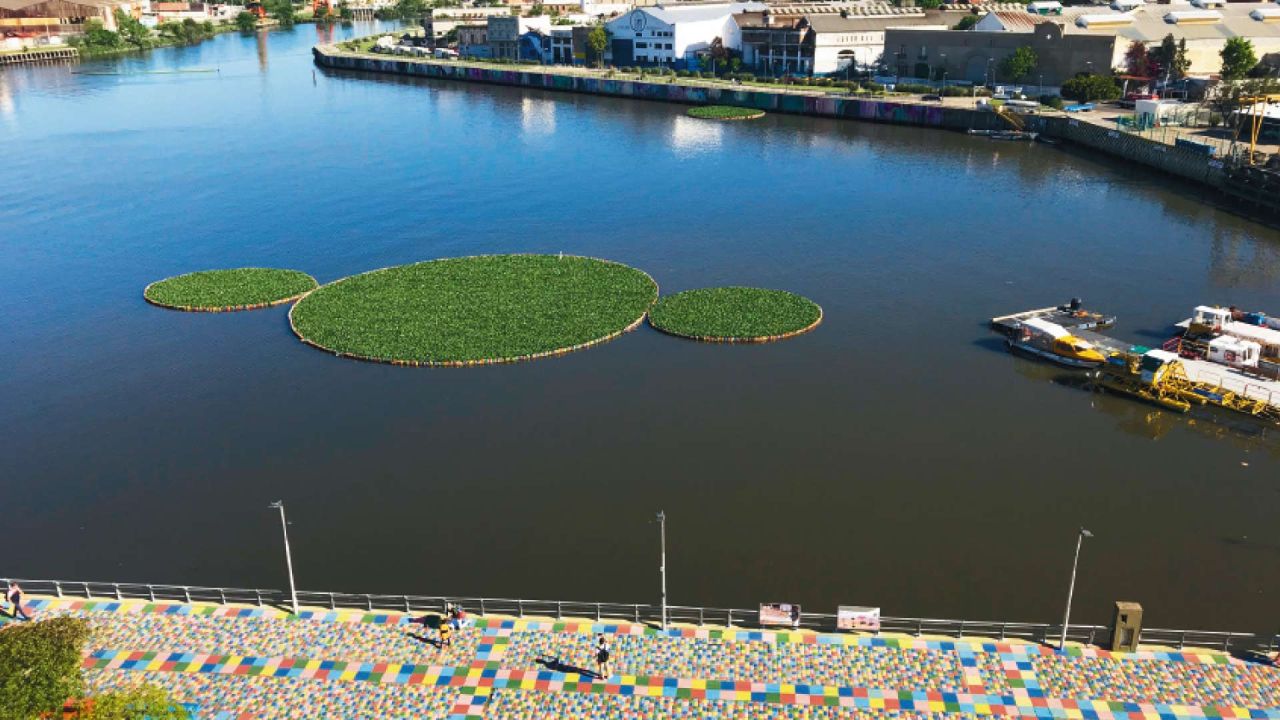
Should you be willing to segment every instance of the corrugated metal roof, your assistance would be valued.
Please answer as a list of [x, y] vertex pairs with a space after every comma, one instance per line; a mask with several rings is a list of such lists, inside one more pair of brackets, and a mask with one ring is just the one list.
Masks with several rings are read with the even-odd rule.
[[[1210, 19], [1194, 23], [1168, 21], [1165, 16], [1175, 12], [1200, 14], [1206, 11], [1191, 10], [1189, 6], [1172, 6], [1179, 9], [1171, 11], [1171, 6], [1147, 4], [1128, 12], [1133, 21], [1120, 27], [1105, 25], [1084, 27], [1074, 22], [1063, 27], [1066, 34], [1100, 35], [1113, 35], [1144, 42], [1158, 42], [1171, 33], [1175, 40], [1210, 40], [1237, 37], [1251, 38], [1255, 37], [1280, 38], [1280, 23], [1259, 21], [1251, 17], [1252, 11], [1277, 8], [1274, 3], [1256, 3], [1232, 3], [1214, 12], [1222, 17], [1216, 22]], [[1090, 17], [1108, 15], [1104, 8], [1093, 8]]]
[[869, 32], [882, 31], [889, 28], [924, 26], [932, 25], [944, 26], [948, 23], [939, 15], [924, 15], [897, 17], [862, 18], [856, 17], [843, 18], [839, 16], [817, 15], [808, 17], [811, 29], [817, 33]]
[[1030, 13], [1024, 9], [1020, 11], [991, 11], [988, 16], [994, 15], [1008, 32], [1033, 32], [1037, 23], [1045, 21], [1044, 17]]
[[739, 12], [757, 10], [763, 10], [766, 6], [760, 2], [745, 2], [741, 3], [706, 5], [675, 6], [665, 7], [660, 6], [636, 8], [636, 10], [649, 14], [668, 24], [675, 24], [681, 22], [696, 22], [726, 18], [731, 15]]
[[[33, 6], [44, 4], [51, 0], [0, 0], [0, 9], [11, 11], [18, 11]], [[99, 8], [105, 7], [109, 8], [124, 4], [128, 0], [65, 0], [68, 4], [85, 6]]]

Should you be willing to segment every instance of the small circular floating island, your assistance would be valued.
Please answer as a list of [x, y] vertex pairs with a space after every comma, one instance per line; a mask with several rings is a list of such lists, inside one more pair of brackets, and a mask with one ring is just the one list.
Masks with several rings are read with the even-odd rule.
[[290, 310], [290, 323], [296, 335], [308, 344], [344, 357], [395, 364], [461, 366], [512, 362], [562, 354], [606, 341], [638, 326], [657, 297], [658, 286], [647, 273], [618, 263], [585, 257], [546, 255], [492, 255], [438, 260], [381, 269], [341, 279], [311, 292]]
[[743, 287], [722, 287], [691, 290], [663, 297], [655, 304], [649, 314], [650, 324], [660, 331], [682, 337], [710, 342], [755, 343], [785, 339], [811, 330], [822, 321], [822, 310], [818, 305], [801, 296], [785, 291]]
[[292, 301], [317, 288], [317, 281], [309, 275], [295, 270], [262, 268], [240, 268], [194, 272], [165, 279], [148, 285], [144, 290], [144, 299], [157, 306], [193, 312], [221, 312], [256, 309]]
[[688, 116], [701, 119], [724, 120], [749, 120], [764, 117], [766, 113], [762, 110], [740, 107], [717, 105], [691, 107], [687, 112]]

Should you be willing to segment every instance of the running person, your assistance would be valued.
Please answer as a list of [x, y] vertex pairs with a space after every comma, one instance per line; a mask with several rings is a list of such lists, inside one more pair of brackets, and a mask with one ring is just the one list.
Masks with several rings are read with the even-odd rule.
[[12, 617], [17, 620], [20, 615], [22, 619], [27, 620], [31, 619], [22, 606], [22, 590], [16, 581], [10, 581], [7, 593], [7, 598], [13, 605]]

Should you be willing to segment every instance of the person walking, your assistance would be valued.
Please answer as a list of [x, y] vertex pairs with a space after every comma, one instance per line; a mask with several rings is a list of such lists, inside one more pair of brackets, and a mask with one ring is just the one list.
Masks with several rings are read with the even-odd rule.
[[798, 630], [800, 626], [801, 614], [800, 606], [796, 604], [792, 604], [790, 607], [790, 617], [793, 629]]
[[610, 651], [604, 635], [600, 634], [598, 638], [596, 653], [597, 676], [602, 679], [610, 676]]
[[6, 596], [9, 602], [13, 604], [12, 618], [17, 619], [20, 617], [24, 620], [29, 620], [31, 619], [23, 607], [22, 602], [22, 589], [16, 581], [10, 581]]

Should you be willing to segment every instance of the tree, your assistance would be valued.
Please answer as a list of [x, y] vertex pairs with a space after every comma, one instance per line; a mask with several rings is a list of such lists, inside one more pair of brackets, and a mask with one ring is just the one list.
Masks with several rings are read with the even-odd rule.
[[1191, 62], [1189, 55], [1185, 37], [1179, 40], [1176, 52], [1173, 59], [1172, 66], [1173, 77], [1180, 79], [1185, 77], [1191, 66]]
[[718, 66], [721, 66], [729, 57], [728, 49], [724, 45], [722, 38], [716, 36], [710, 44], [708, 53], [712, 63], [711, 72], [715, 73]]
[[296, 17], [293, 5], [291, 0], [264, 0], [263, 6], [267, 13], [278, 22], [280, 26], [285, 28], [292, 27], [296, 21]]
[[252, 32], [256, 29], [257, 23], [257, 18], [252, 12], [242, 11], [236, 16], [235, 21], [238, 28], [241, 32]]
[[955, 25], [953, 29], [962, 31], [969, 30], [975, 26], [980, 19], [974, 14], [967, 14]]
[[1092, 102], [1096, 100], [1113, 100], [1119, 98], [1122, 90], [1112, 77], [1088, 74], [1081, 74], [1068, 80], [1062, 84], [1061, 93], [1063, 97], [1081, 102]]
[[1125, 66], [1127, 74], [1143, 77], [1150, 77], [1154, 74], [1152, 66], [1153, 59], [1146, 46], [1142, 41], [1135, 40], [1130, 45], [1125, 54]]
[[1001, 62], [1001, 71], [1005, 76], [1017, 81], [1030, 74], [1034, 71], [1039, 60], [1033, 49], [1028, 46], [1021, 46]]
[[112, 49], [121, 47], [124, 42], [118, 33], [106, 29], [102, 21], [97, 19], [92, 19], [85, 23], [83, 34], [80, 40], [82, 44], [90, 48], [103, 49]]
[[178, 22], [163, 23], [159, 28], [161, 34], [169, 36], [177, 42], [189, 44], [197, 43], [214, 35], [214, 28], [211, 22], [199, 23], [190, 17]]
[[1150, 56], [1153, 62], [1152, 76], [1163, 79], [1168, 71], [1169, 73], [1176, 58], [1177, 48], [1176, 42], [1171, 33], [1165, 36], [1159, 45], [1150, 51]]
[[587, 36], [587, 47], [590, 55], [596, 62], [598, 66], [603, 65], [603, 60], [604, 52], [608, 44], [608, 34], [603, 24], [598, 24], [590, 30]]
[[1221, 76], [1223, 80], [1233, 82], [1242, 78], [1256, 65], [1258, 61], [1252, 42], [1246, 38], [1241, 37], [1229, 38], [1220, 53], [1222, 60]]
[[140, 49], [149, 48], [152, 44], [152, 32], [138, 20], [131, 15], [118, 8], [114, 12], [119, 34], [124, 41]]
[[95, 695], [90, 702], [84, 703], [77, 720], [185, 720], [190, 717], [186, 710], [174, 702], [170, 696], [161, 688], [149, 685], [139, 685], [128, 688]]
[[89, 636], [89, 627], [84, 620], [66, 617], [60, 617], [37, 622], [11, 625], [0, 631], [0, 717], [16, 720], [29, 720], [59, 710], [68, 699], [83, 696], [84, 687], [80, 667], [82, 649]]

